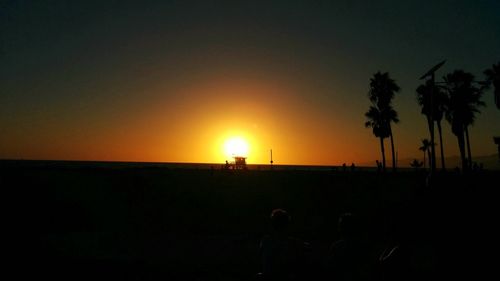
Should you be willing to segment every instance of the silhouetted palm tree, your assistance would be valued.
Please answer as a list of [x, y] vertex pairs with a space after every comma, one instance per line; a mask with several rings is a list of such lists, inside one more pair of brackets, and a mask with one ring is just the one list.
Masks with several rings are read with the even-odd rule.
[[[455, 136], [457, 136], [462, 162], [462, 167], [465, 171], [471, 166], [472, 160], [468, 127], [474, 123], [476, 117], [476, 113], [480, 113], [479, 107], [486, 105], [481, 99], [483, 93], [481, 89], [474, 86], [474, 76], [470, 73], [465, 72], [461, 70], [457, 70], [452, 73], [448, 74], [444, 78], [449, 96], [449, 102], [446, 114], [446, 118], [452, 126], [452, 131]], [[466, 138], [467, 144], [468, 162], [465, 156], [465, 139]]]
[[422, 167], [423, 164], [424, 166], [424, 163], [417, 160], [418, 159], [414, 159], [410, 162], [410, 166], [414, 168], [416, 171], [421, 167]]
[[[438, 129], [440, 146], [441, 160], [442, 169], [445, 170], [445, 162], [443, 144], [442, 133], [442, 129], [441, 122], [445, 114], [448, 101], [448, 98], [446, 94], [442, 89], [442, 88], [435, 85], [433, 87], [431, 81], [427, 81], [426, 84], [421, 85], [416, 89], [417, 95], [417, 100], [422, 109], [421, 108], [421, 113], [426, 116], [428, 124], [429, 131], [431, 135], [433, 134], [431, 124], [431, 120], [436, 121]], [[431, 93], [433, 95], [432, 106], [431, 110], [431, 101], [430, 97]], [[432, 119], [431, 118], [431, 114], [433, 114]]]
[[366, 118], [369, 120], [365, 122], [365, 127], [372, 128], [373, 134], [380, 139], [381, 150], [382, 156], [382, 163], [383, 171], [385, 171], [386, 165], [385, 153], [384, 144], [384, 139], [389, 136], [389, 131], [385, 117], [383, 112], [376, 107], [370, 106], [369, 111], [365, 113]]
[[392, 131], [391, 122], [398, 123], [399, 121], [396, 111], [392, 107], [392, 101], [396, 93], [400, 91], [400, 87], [396, 84], [395, 80], [391, 79], [387, 72], [383, 73], [379, 71], [370, 79], [370, 84], [369, 97], [371, 102], [375, 105], [385, 118], [385, 120], [391, 142], [392, 162], [394, 171], [396, 168], [396, 161], [395, 156], [393, 135]]
[[483, 72], [486, 76], [487, 82], [487, 86], [490, 86], [492, 83], [494, 87], [494, 94], [496, 107], [500, 109], [500, 62], [496, 63], [498, 64], [493, 64], [491, 69], [488, 69]]
[[425, 169], [426, 157], [426, 152], [428, 156], [429, 166], [430, 168], [431, 166], [431, 157], [430, 153], [431, 147], [431, 141], [430, 141], [427, 139], [422, 139], [422, 145], [419, 149], [419, 150], [423, 151], [424, 155], [423, 164], [424, 162], [424, 167]]

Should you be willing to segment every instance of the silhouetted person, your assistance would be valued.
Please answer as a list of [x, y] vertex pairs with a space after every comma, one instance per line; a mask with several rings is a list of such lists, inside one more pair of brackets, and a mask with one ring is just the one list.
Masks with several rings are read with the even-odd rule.
[[351, 165], [351, 172], [354, 172], [355, 170], [355, 165], [353, 162]]
[[228, 161], [226, 159], [225, 168], [227, 171], [230, 167], [230, 165]]
[[327, 261], [326, 270], [331, 280], [341, 281], [346, 280], [368, 280], [370, 275], [369, 267], [368, 252], [365, 245], [361, 240], [361, 231], [359, 221], [357, 217], [350, 213], [345, 213], [340, 216], [337, 224], [339, 239], [333, 243], [330, 249]]
[[288, 229], [291, 218], [289, 214], [284, 209], [276, 209], [272, 211], [270, 219], [272, 230], [270, 235], [266, 235], [261, 242], [260, 247], [262, 266], [262, 278], [265, 280], [298, 280], [302, 274], [305, 261], [304, 256], [304, 243], [298, 239], [288, 235]]

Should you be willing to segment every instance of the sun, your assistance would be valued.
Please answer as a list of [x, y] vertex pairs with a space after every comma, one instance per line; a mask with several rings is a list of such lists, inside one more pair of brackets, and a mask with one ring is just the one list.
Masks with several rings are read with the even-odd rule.
[[230, 158], [237, 156], [244, 157], [248, 157], [249, 151], [249, 147], [248, 142], [244, 139], [240, 137], [232, 137], [225, 141], [224, 146], [224, 150], [227, 157]]

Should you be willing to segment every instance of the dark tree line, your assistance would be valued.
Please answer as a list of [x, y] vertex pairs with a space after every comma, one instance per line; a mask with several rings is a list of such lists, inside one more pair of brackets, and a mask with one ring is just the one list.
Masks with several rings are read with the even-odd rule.
[[[443, 144], [442, 121], [446, 120], [450, 125], [453, 133], [457, 139], [462, 165], [462, 170], [469, 170], [472, 165], [471, 141], [469, 131], [470, 127], [474, 125], [477, 116], [481, 113], [480, 108], [484, 107], [483, 94], [493, 85], [496, 106], [500, 109], [500, 62], [484, 71], [485, 81], [476, 81], [473, 74], [460, 70], [456, 70], [444, 76], [443, 82], [435, 83], [429, 80], [416, 88], [416, 97], [422, 113], [426, 118], [430, 136], [433, 132], [434, 122], [438, 129], [441, 164], [442, 170], [446, 169], [445, 158]], [[395, 94], [399, 92], [400, 88], [388, 73], [376, 72], [370, 80], [370, 87], [368, 96], [372, 104], [365, 114], [366, 119], [365, 126], [371, 128], [375, 137], [380, 139], [383, 171], [385, 171], [386, 163], [385, 156], [384, 139], [389, 137], [391, 142], [392, 162], [393, 170], [396, 170], [394, 139], [391, 124], [399, 122], [398, 115], [392, 104]], [[426, 154], [428, 154], [429, 167], [432, 167], [431, 163], [435, 160], [435, 155], [430, 155], [430, 148], [435, 145], [425, 138], [421, 149], [424, 153], [424, 166]]]

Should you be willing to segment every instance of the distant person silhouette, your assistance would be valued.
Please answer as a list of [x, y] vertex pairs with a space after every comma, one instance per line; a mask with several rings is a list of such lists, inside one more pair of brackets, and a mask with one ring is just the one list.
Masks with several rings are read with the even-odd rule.
[[288, 229], [291, 219], [287, 211], [280, 209], [274, 209], [271, 214], [271, 226], [272, 230], [270, 235], [264, 236], [260, 244], [260, 248], [262, 267], [262, 273], [261, 278], [264, 280], [299, 280], [302, 275], [305, 260], [304, 255], [304, 243], [299, 239], [288, 236]]
[[355, 170], [355, 165], [353, 162], [351, 165], [351, 172], [354, 172]]
[[354, 215], [350, 213], [344, 213], [339, 218], [337, 226], [338, 229], [339, 239], [333, 243], [330, 249], [327, 261], [327, 265], [326, 271], [331, 280], [341, 281], [348, 280], [368, 280], [370, 275], [368, 253], [364, 244], [361, 240], [361, 229], [359, 219]]
[[226, 159], [225, 168], [227, 171], [230, 167], [230, 165], [228, 161]]

